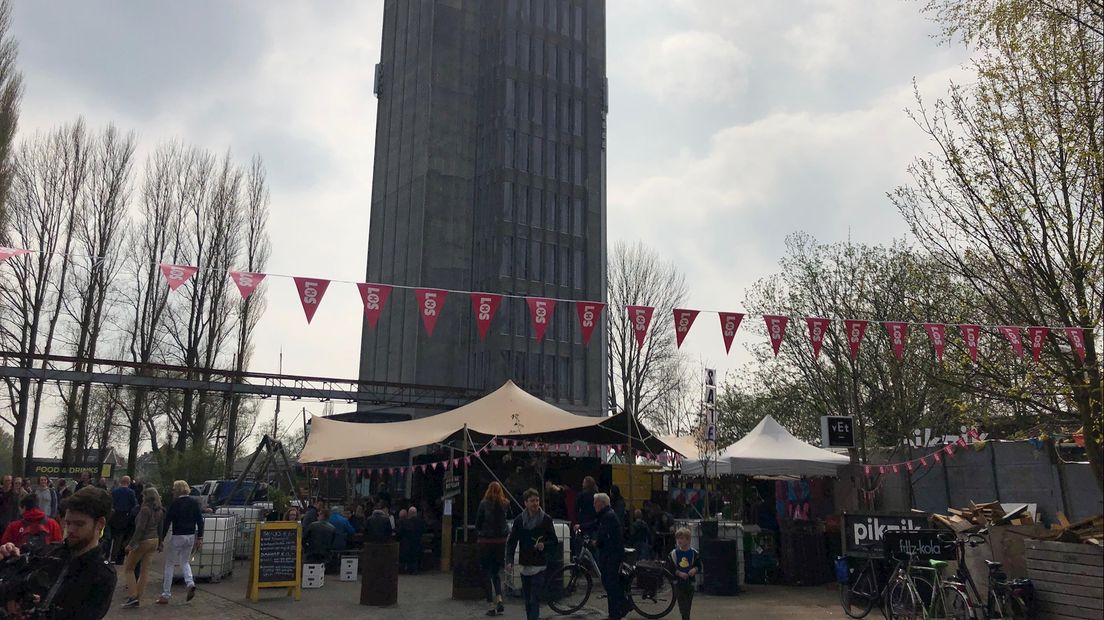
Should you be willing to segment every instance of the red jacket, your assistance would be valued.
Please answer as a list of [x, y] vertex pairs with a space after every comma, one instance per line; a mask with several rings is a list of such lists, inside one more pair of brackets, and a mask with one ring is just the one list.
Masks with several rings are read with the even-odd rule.
[[47, 535], [47, 543], [57, 543], [63, 540], [62, 531], [57, 521], [46, 516], [42, 510], [36, 508], [24, 512], [21, 519], [10, 522], [0, 539], [0, 544], [13, 543], [20, 545], [24, 542], [24, 529], [29, 525], [42, 520], [42, 526]]

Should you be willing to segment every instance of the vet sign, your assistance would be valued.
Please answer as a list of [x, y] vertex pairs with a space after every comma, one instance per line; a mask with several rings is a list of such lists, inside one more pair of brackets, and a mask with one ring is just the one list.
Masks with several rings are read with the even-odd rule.
[[854, 448], [856, 444], [855, 439], [855, 433], [854, 418], [850, 416], [821, 416], [821, 448]]
[[848, 513], [844, 512], [841, 531], [844, 554], [859, 557], [883, 557], [886, 534], [898, 532], [906, 533], [919, 532], [929, 528], [930, 514], [915, 512], [907, 513]]

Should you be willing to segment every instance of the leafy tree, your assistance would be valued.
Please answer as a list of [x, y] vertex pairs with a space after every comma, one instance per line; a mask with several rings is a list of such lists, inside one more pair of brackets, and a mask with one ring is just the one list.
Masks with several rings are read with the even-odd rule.
[[[1029, 326], [1071, 326], [1099, 330], [1104, 300], [1104, 82], [1101, 69], [1104, 64], [1104, 3], [1094, 0], [936, 0], [928, 4], [928, 12], [943, 29], [946, 39], [959, 39], [973, 48], [976, 78], [969, 84], [952, 84], [946, 97], [930, 104], [919, 99], [913, 118], [932, 143], [931, 152], [916, 159], [909, 169], [913, 180], [890, 195], [917, 238], [944, 272], [967, 286], [957, 302], [969, 306], [968, 314], [977, 322]], [[1086, 337], [1083, 362], [1071, 349], [1063, 332], [1051, 329], [1039, 364], [1006, 358], [981, 370], [962, 385], [980, 397], [1005, 402], [1028, 416], [1040, 416], [1060, 422], [1074, 417], [1084, 429], [1087, 454], [1098, 482], [1104, 485], [1102, 424], [1104, 420], [1099, 331]]]

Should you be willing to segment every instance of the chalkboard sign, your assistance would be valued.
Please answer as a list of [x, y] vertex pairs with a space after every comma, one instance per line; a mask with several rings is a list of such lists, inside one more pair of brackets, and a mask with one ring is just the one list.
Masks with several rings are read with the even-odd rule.
[[258, 588], [287, 587], [297, 601], [300, 596], [301, 562], [300, 554], [302, 529], [300, 525], [293, 521], [277, 521], [257, 524], [255, 534], [248, 592], [249, 599], [258, 600]]
[[260, 538], [259, 551], [259, 571], [258, 580], [263, 584], [267, 583], [292, 581], [296, 580], [299, 550], [298, 539], [298, 531], [291, 529], [262, 529], [259, 533]]

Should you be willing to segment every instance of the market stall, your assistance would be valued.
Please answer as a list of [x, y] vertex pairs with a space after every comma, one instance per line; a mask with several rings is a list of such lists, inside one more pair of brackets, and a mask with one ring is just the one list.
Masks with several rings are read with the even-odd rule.
[[741, 476], [739, 511], [743, 525], [744, 580], [748, 583], [768, 583], [815, 584], [830, 579], [825, 523], [835, 511], [831, 501], [831, 479], [837, 475], [839, 467], [849, 463], [849, 457], [810, 445], [797, 439], [768, 415], [742, 439], [722, 450], [712, 459], [686, 458], [681, 466], [683, 476], [702, 476], [707, 478]]

